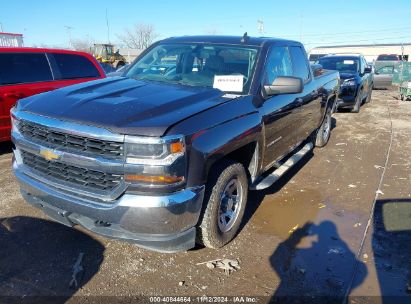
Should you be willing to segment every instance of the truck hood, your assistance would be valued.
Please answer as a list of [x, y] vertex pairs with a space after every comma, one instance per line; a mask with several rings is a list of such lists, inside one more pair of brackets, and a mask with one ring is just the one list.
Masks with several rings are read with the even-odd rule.
[[340, 73], [340, 78], [344, 80], [347, 79], [349, 79], [356, 78], [358, 74], [352, 73]]
[[116, 133], [123, 134], [149, 136], [163, 136], [168, 128], [184, 119], [215, 106], [228, 101], [223, 92], [213, 88], [198, 88], [154, 82], [148, 82], [122, 77], [114, 77], [89, 82], [62, 88], [54, 91], [41, 94], [20, 100], [18, 104], [18, 110], [69, 121], [106, 128]]

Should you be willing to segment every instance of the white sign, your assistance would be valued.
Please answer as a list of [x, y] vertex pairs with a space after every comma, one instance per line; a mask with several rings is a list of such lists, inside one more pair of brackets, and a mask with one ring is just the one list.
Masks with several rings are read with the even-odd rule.
[[214, 81], [213, 88], [215, 88], [225, 92], [242, 92], [243, 90], [243, 86], [244, 76], [242, 75], [215, 75], [214, 77]]
[[349, 65], [350, 65], [354, 64], [354, 60], [344, 60], [344, 62], [342, 63]]

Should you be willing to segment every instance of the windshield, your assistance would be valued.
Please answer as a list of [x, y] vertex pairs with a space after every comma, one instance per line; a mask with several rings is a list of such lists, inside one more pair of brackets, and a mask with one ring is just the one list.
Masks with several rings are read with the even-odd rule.
[[345, 57], [331, 57], [327, 58], [321, 58], [318, 62], [324, 69], [333, 70], [337, 70], [341, 73], [345, 73], [354, 74], [358, 72], [359, 70], [359, 60], [355, 58]]
[[377, 57], [377, 61], [398, 61], [399, 59], [397, 55], [380, 55]]
[[98, 55], [102, 56], [103, 54], [103, 47], [101, 46], [95, 46], [95, 51], [94, 51], [96, 55]]
[[248, 93], [253, 72], [254, 72], [258, 49], [254, 48], [239, 46], [231, 46], [211, 44], [197, 44], [195, 43], [180, 44], [160, 44], [155, 47], [133, 65], [127, 73], [126, 77], [145, 80], [187, 85], [197, 87], [214, 87], [226, 92], [233, 92], [245, 94]]

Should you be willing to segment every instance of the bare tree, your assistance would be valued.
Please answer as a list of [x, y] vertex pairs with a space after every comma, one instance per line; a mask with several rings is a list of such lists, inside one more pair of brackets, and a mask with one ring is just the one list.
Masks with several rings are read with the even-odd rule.
[[74, 50], [81, 51], [85, 52], [92, 53], [92, 52], [94, 45], [94, 40], [88, 36], [87, 37], [81, 38], [73, 39], [71, 43]]
[[206, 29], [205, 33], [208, 35], [217, 35], [221, 32], [216, 28], [212, 27], [210, 27]]
[[144, 24], [137, 24], [131, 29], [125, 29], [125, 33], [121, 35], [117, 35], [120, 40], [129, 48], [131, 48], [143, 50], [150, 46], [158, 36], [153, 25], [149, 24]]
[[59, 49], [66, 48], [66, 45], [50, 44], [40, 43], [38, 44], [32, 44], [31, 47], [36, 48], [42, 48]]

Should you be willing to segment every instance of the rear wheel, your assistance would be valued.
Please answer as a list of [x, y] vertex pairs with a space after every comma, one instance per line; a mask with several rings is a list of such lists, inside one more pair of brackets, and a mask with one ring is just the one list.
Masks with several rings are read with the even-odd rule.
[[330, 136], [331, 132], [332, 120], [332, 113], [331, 109], [328, 109], [325, 116], [323, 121], [320, 127], [317, 131], [317, 133], [315, 143], [316, 147], [323, 147], [328, 143]]
[[198, 237], [197, 242], [209, 248], [220, 248], [232, 240], [236, 235], [239, 229], [244, 213], [248, 192], [248, 179], [243, 165], [226, 159], [212, 168], [211, 176], [207, 184], [205, 196], [203, 204], [203, 211], [198, 228]]

